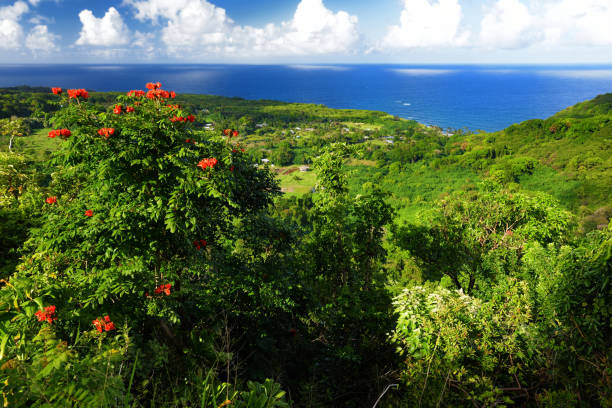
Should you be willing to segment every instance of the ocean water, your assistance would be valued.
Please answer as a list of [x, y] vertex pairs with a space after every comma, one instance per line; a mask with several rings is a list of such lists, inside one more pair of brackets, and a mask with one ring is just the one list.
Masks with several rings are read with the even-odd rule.
[[380, 110], [391, 114], [444, 128], [463, 128], [492, 131], [502, 129], [513, 123], [535, 118], [546, 118], [566, 107], [606, 92], [612, 92], [612, 66], [528, 66], [456, 65], [452, 66], [376, 65], [0, 65], [0, 87], [22, 85], [74, 88], [84, 88], [100, 91], [125, 91], [144, 88], [145, 82], [160, 81], [168, 89], [183, 93], [198, 93], [240, 97], [248, 99], [265, 99], [322, 104], [334, 108], [347, 108]]

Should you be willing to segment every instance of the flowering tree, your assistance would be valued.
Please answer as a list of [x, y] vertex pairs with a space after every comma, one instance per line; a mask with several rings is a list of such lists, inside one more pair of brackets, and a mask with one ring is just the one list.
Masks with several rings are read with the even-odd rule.
[[[196, 118], [170, 102], [176, 94], [162, 89], [159, 83], [149, 83], [147, 92], [136, 90], [118, 98], [116, 105], [105, 112], [87, 102], [89, 95], [86, 90], [53, 90], [65, 106], [51, 119], [54, 126], [48, 135], [62, 145], [51, 161], [56, 169], [50, 186], [51, 194], [41, 201], [44, 221], [26, 245], [27, 254], [9, 285], [4, 287], [0, 296], [6, 319], [18, 319], [20, 324], [4, 324], [3, 356], [11, 362], [12, 371], [6, 372], [2, 379], [8, 381], [6, 399], [23, 402], [56, 392], [59, 398], [68, 398], [69, 389], [62, 389], [78, 371], [95, 362], [80, 355], [80, 364], [64, 365], [79, 352], [95, 357], [108, 356], [105, 379], [121, 372], [119, 363], [135, 342], [140, 353], [153, 353], [161, 347], [173, 350], [178, 356], [201, 355], [212, 346], [209, 334], [215, 330], [219, 313], [232, 314], [266, 312], [266, 303], [272, 308], [281, 303], [258, 293], [275, 293], [248, 274], [261, 258], [254, 252], [249, 259], [236, 256], [235, 242], [253, 242], [254, 234], [242, 234], [252, 224], [260, 225], [261, 213], [279, 190], [271, 174], [252, 166], [244, 152], [233, 144], [238, 131], [205, 140], [193, 127]], [[16, 392], [25, 380], [35, 384], [32, 364], [17, 355], [41, 355], [50, 345], [61, 344], [64, 351], [54, 370], [46, 369], [45, 387], [29, 387], [25, 394]], [[148, 372], [158, 356], [140, 360], [139, 371]], [[35, 335], [37, 330], [42, 342], [26, 344], [15, 339]], [[88, 387], [101, 387], [98, 382], [91, 380]], [[255, 300], [264, 307], [254, 308]]]

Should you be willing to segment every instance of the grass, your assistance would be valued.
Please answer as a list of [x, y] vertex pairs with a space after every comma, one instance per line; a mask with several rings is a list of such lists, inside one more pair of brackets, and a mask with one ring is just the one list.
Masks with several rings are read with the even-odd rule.
[[[36, 162], [42, 162], [46, 160], [50, 157], [51, 153], [58, 149], [62, 140], [49, 138], [48, 133], [50, 129], [39, 129], [34, 131], [31, 135], [26, 137], [16, 138], [13, 151], [19, 153], [26, 155]], [[8, 137], [0, 137], [1, 149], [2, 151], [8, 150]]]
[[410, 220], [422, 209], [430, 207], [433, 202], [452, 192], [477, 188], [477, 184], [481, 179], [479, 175], [472, 170], [456, 166], [437, 169], [419, 163], [415, 163], [393, 171], [390, 167], [381, 169], [363, 165], [350, 167], [351, 173], [349, 179], [350, 188], [355, 194], [364, 190], [364, 184], [371, 183], [389, 194], [388, 202], [397, 210], [397, 220]]
[[302, 172], [299, 170], [299, 166], [290, 166], [288, 167], [281, 167], [276, 169], [282, 190], [287, 196], [296, 196], [309, 193], [316, 183], [316, 176], [314, 172], [310, 171], [306, 172]]

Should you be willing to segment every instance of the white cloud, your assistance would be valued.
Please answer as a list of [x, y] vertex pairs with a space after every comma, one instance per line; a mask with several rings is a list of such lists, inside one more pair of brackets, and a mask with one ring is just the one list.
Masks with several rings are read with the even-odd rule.
[[21, 40], [23, 36], [23, 31], [21, 26], [18, 22], [8, 19], [0, 20], [0, 49], [15, 49], [19, 47]]
[[401, 74], [411, 76], [433, 76], [449, 74], [455, 72], [454, 70], [440, 69], [391, 69], [391, 71]]
[[96, 18], [90, 10], [85, 9], [80, 12], [79, 16], [82, 26], [79, 39], [75, 43], [79, 45], [111, 46], [127, 44], [130, 40], [130, 32], [119, 13], [114, 7], [110, 7], [102, 18]]
[[399, 25], [392, 25], [382, 42], [382, 48], [409, 48], [451, 46], [463, 46], [468, 44], [469, 32], [461, 29], [462, 9], [457, 0], [438, 0], [434, 3], [427, 0], [404, 0], [404, 7], [401, 13]]
[[487, 47], [508, 49], [523, 47], [533, 43], [541, 38], [541, 34], [536, 31], [536, 19], [530, 13], [527, 7], [518, 0], [498, 0], [493, 7], [482, 19], [480, 37], [481, 44]]
[[60, 37], [48, 31], [48, 27], [45, 25], [36, 25], [29, 33], [26, 38], [25, 43], [26, 47], [34, 52], [42, 52], [44, 53], [58, 50], [59, 49], [56, 42]]
[[335, 13], [325, 7], [323, 0], [301, 0], [292, 19], [279, 25], [269, 24], [263, 27], [241, 26], [228, 17], [225, 10], [205, 0], [124, 0], [124, 4], [133, 6], [136, 10], [136, 18], [142, 21], [150, 20], [155, 24], [165, 24], [161, 30], [161, 39], [171, 53], [189, 55], [199, 54], [250, 55], [262, 56], [267, 55], [323, 54], [348, 51], [358, 41], [357, 18], [343, 11]]
[[331, 53], [348, 51], [359, 39], [357, 28], [358, 18], [343, 11], [335, 13], [325, 7], [322, 0], [301, 0], [291, 21], [283, 24], [284, 36], [280, 42], [284, 44], [285, 48], [297, 54], [316, 53]]
[[55, 23], [55, 19], [40, 15], [34, 15], [33, 17], [29, 18], [28, 22], [35, 25], [48, 24], [53, 24]]
[[40, 0], [29, 0], [29, 3], [33, 5], [33, 6], [37, 6], [40, 2]]
[[544, 33], [546, 43], [552, 45], [564, 44], [569, 45], [588, 45], [601, 46], [612, 45], [612, 1], [608, 0], [563, 0], [551, 3], [545, 8], [544, 18]]
[[20, 19], [22, 15], [29, 11], [29, 7], [24, 1], [18, 1], [13, 4], [14, 5], [2, 7], [0, 9], [0, 20], [11, 20], [16, 21]]
[[568, 46], [612, 46], [612, 2], [608, 0], [553, 0], [542, 3], [536, 3], [537, 9], [530, 10], [527, 5], [519, 0], [498, 0], [489, 12], [485, 14], [481, 22], [480, 41], [482, 45], [493, 48], [509, 49], [526, 47], [535, 44], [542, 44], [549, 47]]
[[0, 7], [0, 49], [17, 49], [21, 44], [23, 37], [23, 29], [19, 21], [22, 15], [29, 11], [28, 5], [22, 1], [16, 1], [13, 5], [2, 7]]

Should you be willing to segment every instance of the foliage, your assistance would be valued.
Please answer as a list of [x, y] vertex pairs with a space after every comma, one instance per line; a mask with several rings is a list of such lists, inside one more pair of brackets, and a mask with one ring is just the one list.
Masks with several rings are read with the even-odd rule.
[[[5, 406], [255, 407], [320, 406], [371, 407], [390, 383], [402, 386], [381, 396], [378, 406], [611, 406], [610, 347], [610, 184], [612, 119], [608, 94], [577, 105], [547, 119], [528, 121], [494, 133], [454, 131], [454, 135], [379, 112], [330, 109], [320, 106], [197, 95], [174, 95], [151, 82], [149, 92], [103, 93], [73, 90], [58, 98], [43, 89], [22, 87], [2, 90], [0, 150], [0, 377]], [[298, 171], [301, 163], [309, 163], [313, 172]]]
[[511, 277], [495, 288], [491, 300], [485, 301], [466, 295], [460, 290], [451, 291], [445, 288], [416, 286], [403, 291], [394, 301], [398, 318], [397, 326], [391, 337], [404, 361], [402, 375], [406, 388], [406, 399], [418, 402], [418, 406], [438, 406], [442, 400], [446, 406], [495, 406], [521, 400], [530, 395], [525, 385], [533, 383], [537, 364], [537, 355], [531, 347], [535, 333], [530, 325], [532, 313], [527, 286]]
[[521, 257], [526, 242], [537, 242], [543, 244], [554, 242], [561, 243], [571, 230], [571, 214], [561, 209], [555, 200], [543, 194], [531, 196], [521, 193], [511, 193], [495, 188], [491, 191], [466, 193], [451, 196], [439, 202], [435, 208], [422, 214], [418, 224], [405, 225], [395, 228], [394, 240], [400, 248], [409, 250], [424, 270], [427, 278], [440, 278], [440, 273], [448, 276], [456, 287], [471, 295], [474, 290], [482, 292], [495, 283], [500, 275], [512, 275]]

